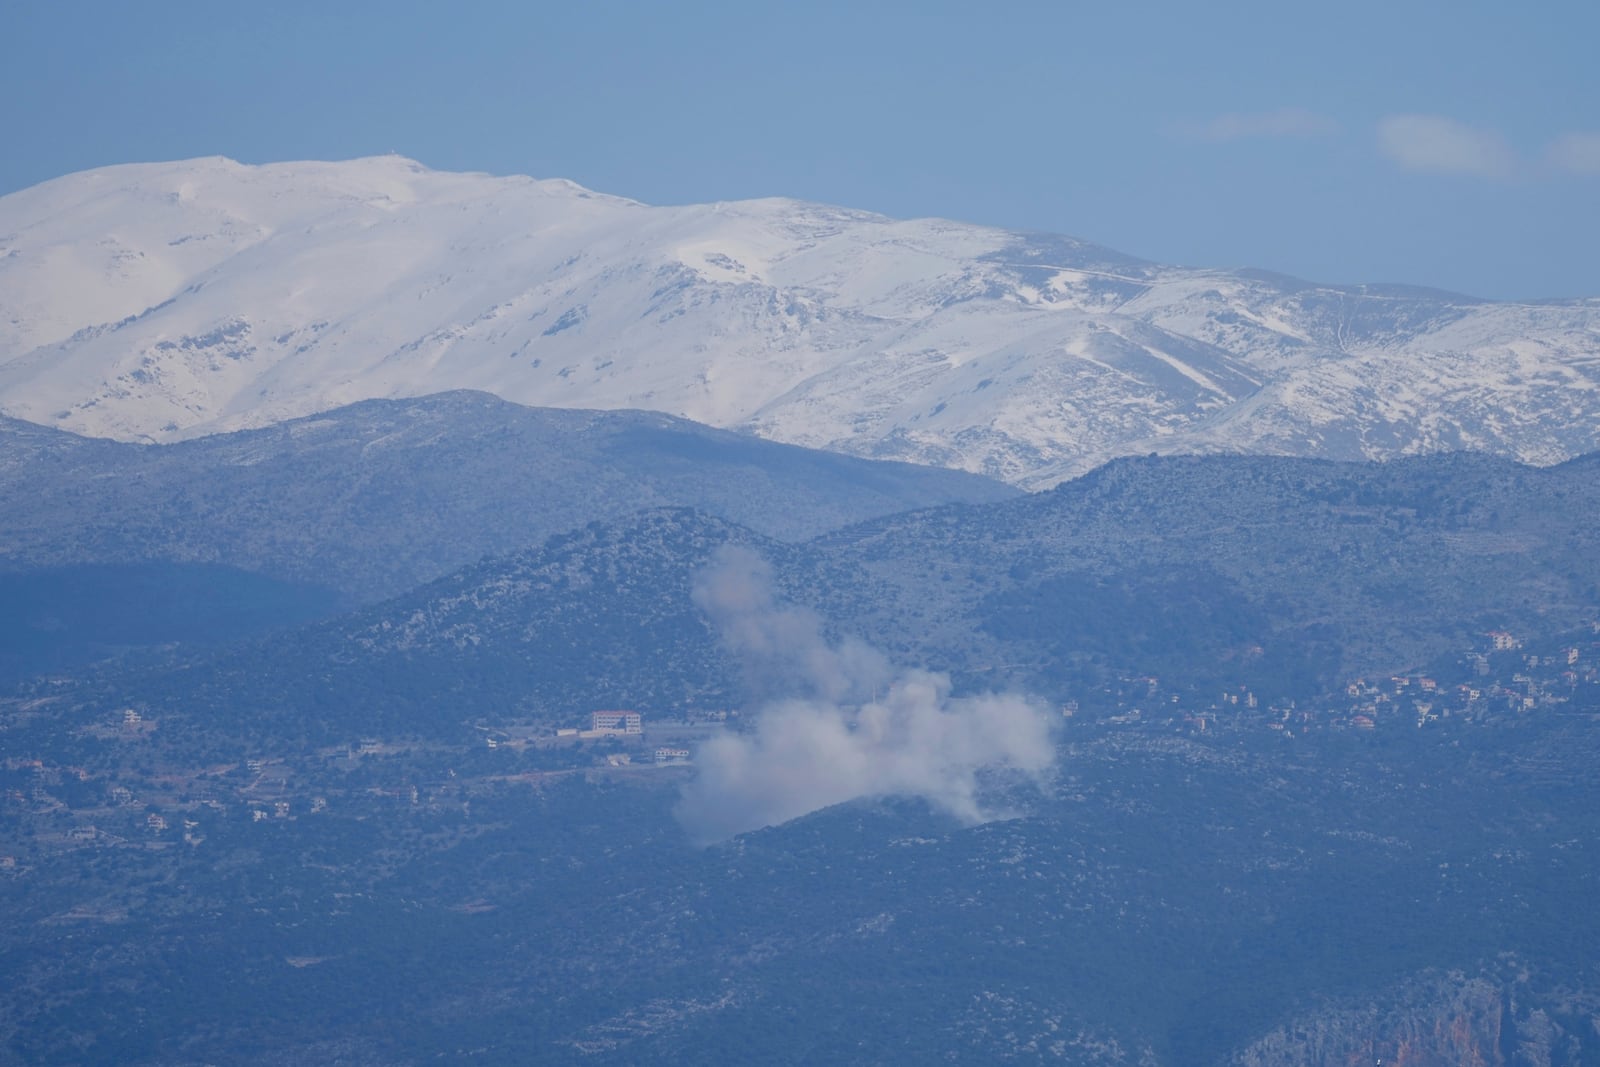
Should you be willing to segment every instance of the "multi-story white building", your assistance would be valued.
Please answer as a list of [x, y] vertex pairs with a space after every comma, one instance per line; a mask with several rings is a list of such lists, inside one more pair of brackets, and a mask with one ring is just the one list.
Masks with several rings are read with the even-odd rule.
[[636, 735], [642, 733], [642, 717], [639, 712], [631, 711], [613, 710], [613, 711], [593, 711], [591, 729], [596, 732], [609, 732]]

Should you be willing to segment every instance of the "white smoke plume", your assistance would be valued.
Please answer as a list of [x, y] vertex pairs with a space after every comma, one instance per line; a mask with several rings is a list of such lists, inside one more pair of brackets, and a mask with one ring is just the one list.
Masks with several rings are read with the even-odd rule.
[[697, 579], [693, 596], [753, 678], [787, 694], [758, 708], [746, 733], [721, 732], [696, 751], [697, 776], [683, 791], [675, 813], [696, 840], [712, 842], [858, 798], [897, 795], [917, 798], [970, 824], [993, 818], [979, 798], [979, 772], [989, 768], [1021, 771], [1040, 781], [1055, 762], [1048, 713], [1028, 699], [1011, 693], [952, 698], [947, 676], [918, 670], [895, 673], [881, 654], [859, 641], [828, 642], [814, 613], [776, 603], [767, 564], [747, 548], [726, 548]]

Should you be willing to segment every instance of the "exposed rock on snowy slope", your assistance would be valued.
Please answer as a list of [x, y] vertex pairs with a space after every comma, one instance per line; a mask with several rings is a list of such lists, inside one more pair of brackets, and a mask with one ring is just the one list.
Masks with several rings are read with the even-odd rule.
[[930, 220], [906, 221], [785, 199], [659, 208], [589, 192], [567, 182], [435, 172], [396, 156], [340, 162], [246, 166], [222, 159], [114, 167], [72, 175], [0, 199], [0, 411], [93, 436], [163, 440], [267, 424], [363, 399], [473, 388], [539, 406], [653, 409], [797, 444], [984, 472], [1030, 488], [1048, 485], [1119, 455], [1155, 451], [1243, 451], [1359, 458], [1468, 447], [1546, 463], [1600, 447], [1600, 301], [1510, 305], [1399, 287], [1328, 288], [1259, 273], [1164, 268], [1074, 240]]

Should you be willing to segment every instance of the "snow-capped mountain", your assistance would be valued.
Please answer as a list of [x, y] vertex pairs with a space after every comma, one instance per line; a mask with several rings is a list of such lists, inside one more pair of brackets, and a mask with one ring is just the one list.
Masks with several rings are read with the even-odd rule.
[[113, 167], [71, 175], [0, 199], [0, 411], [93, 436], [165, 440], [276, 422], [355, 401], [472, 388], [539, 406], [653, 409], [797, 444], [984, 472], [1030, 488], [1048, 485], [1124, 453], [1238, 451], [1362, 458], [1454, 448], [1484, 449], [1543, 464], [1600, 447], [1600, 301], [1510, 305], [1402, 287], [1329, 288], [1262, 273], [1161, 267], [1066, 237], [1018, 233], [939, 220], [907, 220], [782, 199], [658, 208], [553, 181], [436, 172], [397, 156], [341, 162], [245, 166], [222, 158]]

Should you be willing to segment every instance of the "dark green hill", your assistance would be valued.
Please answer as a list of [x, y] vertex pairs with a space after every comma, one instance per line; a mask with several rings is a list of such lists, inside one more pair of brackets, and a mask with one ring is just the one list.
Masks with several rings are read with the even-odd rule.
[[858, 623], [887, 631], [921, 659], [948, 665], [1016, 664], [1034, 684], [1067, 683], [1095, 667], [1164, 675], [1185, 673], [1199, 681], [1242, 668], [1266, 690], [1283, 691], [1352, 674], [1419, 666], [1464, 647], [1490, 629], [1555, 631], [1574, 628], [1600, 612], [1600, 461], [1592, 456], [1545, 470], [1474, 455], [1446, 455], [1380, 464], [1349, 464], [1265, 457], [1181, 457], [1120, 460], [1047, 493], [981, 508], [951, 507], [881, 519], [826, 535], [812, 546], [854, 560], [875, 578], [874, 603], [856, 602], [849, 613]]
[[359, 602], [396, 594], [486, 556], [508, 553], [596, 520], [619, 519], [643, 508], [686, 505], [749, 527], [767, 536], [795, 542], [872, 516], [953, 502], [984, 502], [1015, 498], [1019, 491], [978, 476], [905, 464], [869, 461], [769, 442], [657, 414], [525, 408], [481, 393], [457, 392], [409, 400], [368, 402], [267, 428], [159, 446], [135, 445], [86, 438], [0, 418], [0, 566], [10, 570], [79, 563], [216, 562], [294, 581], [333, 587]]
[[324, 743], [388, 734], [459, 742], [475, 723], [538, 722], [547, 726], [578, 724], [591, 709], [645, 707], [656, 713], [729, 705], [735, 680], [709, 625], [689, 599], [692, 577], [718, 547], [731, 542], [746, 543], [779, 561], [800, 550], [687, 509], [658, 509], [621, 523], [597, 524], [552, 539], [542, 547], [477, 563], [393, 600], [335, 620], [197, 659], [178, 670], [109, 678], [107, 692], [180, 716], [216, 741], [243, 736], [266, 751], [301, 742]]
[[216, 564], [154, 563], [50, 567], [21, 573], [0, 573], [0, 684], [9, 684], [31, 676], [69, 671], [128, 650], [171, 644], [203, 647], [227, 644], [270, 631], [302, 625], [334, 613], [340, 605], [337, 595], [325, 588], [277, 580]]

